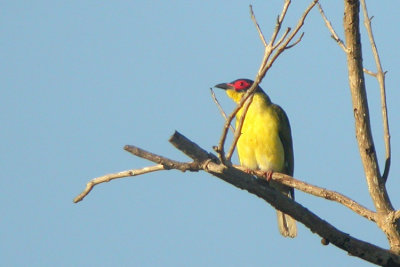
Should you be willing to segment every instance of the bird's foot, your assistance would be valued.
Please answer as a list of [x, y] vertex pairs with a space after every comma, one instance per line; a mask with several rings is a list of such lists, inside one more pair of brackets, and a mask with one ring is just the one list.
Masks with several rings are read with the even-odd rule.
[[263, 177], [265, 177], [268, 183], [272, 178], [273, 172], [273, 171], [267, 171], [263, 172]]

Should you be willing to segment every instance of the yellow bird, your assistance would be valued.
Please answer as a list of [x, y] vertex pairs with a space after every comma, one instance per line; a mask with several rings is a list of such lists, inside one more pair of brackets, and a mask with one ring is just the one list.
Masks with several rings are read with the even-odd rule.
[[[250, 105], [244, 120], [240, 136], [237, 143], [237, 149], [240, 162], [241, 165], [251, 170], [260, 170], [265, 171], [271, 186], [283, 194], [294, 199], [294, 189], [270, 180], [272, 172], [278, 172], [293, 176], [294, 167], [293, 150], [291, 131], [289, 121], [285, 112], [280, 106], [273, 104], [267, 94], [259, 86], [255, 92], [252, 103]], [[244, 94], [252, 85], [254, 81], [247, 79], [239, 79], [229, 83], [222, 83], [214, 86], [226, 90], [227, 95], [237, 103], [239, 102]], [[286, 237], [295, 237], [297, 233], [296, 221], [290, 216], [277, 210], [279, 232]], [[236, 114], [236, 128], [242, 115], [242, 109]]]

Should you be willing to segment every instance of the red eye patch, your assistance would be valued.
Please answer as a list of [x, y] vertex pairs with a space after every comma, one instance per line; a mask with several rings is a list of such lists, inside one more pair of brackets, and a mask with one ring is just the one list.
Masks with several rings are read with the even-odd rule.
[[233, 85], [236, 91], [244, 90], [249, 88], [250, 86], [251, 88], [251, 83], [247, 82], [249, 81], [243, 80], [237, 80], [231, 85]]

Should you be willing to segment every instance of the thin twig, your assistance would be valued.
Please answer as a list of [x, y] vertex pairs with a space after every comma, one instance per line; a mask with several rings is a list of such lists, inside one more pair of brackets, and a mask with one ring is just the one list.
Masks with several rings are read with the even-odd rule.
[[[281, 13], [277, 16], [276, 23], [274, 30], [271, 37], [270, 41], [265, 48], [264, 55], [258, 71], [258, 74], [260, 74], [269, 60], [269, 58], [274, 50], [278, 47], [274, 44], [278, 34], [280, 31], [282, 24], [283, 21], [286, 15], [288, 9], [291, 3], [291, 1], [289, 0], [285, 0]], [[278, 42], [279, 44], [285, 38], [290, 30], [288, 27], [284, 34]], [[258, 78], [255, 79], [260, 83], [263, 80]], [[254, 15], [254, 19], [256, 22], [256, 19]]]
[[[211, 93], [212, 97], [218, 108], [222, 116], [224, 117], [225, 121], [228, 121], [227, 115], [226, 114], [222, 108], [219, 102], [216, 97], [214, 92], [212, 88], [210, 88]], [[231, 124], [229, 124], [230, 128], [233, 133], [235, 133], [235, 130]]]
[[291, 29], [292, 28], [288, 27], [282, 36], [273, 47], [273, 49], [275, 49], [280, 46], [283, 41], [284, 41]]
[[346, 54], [348, 51], [348, 50], [345, 45], [343, 41], [339, 38], [337, 34], [333, 28], [330, 22], [327, 18], [324, 12], [320, 3], [318, 3], [318, 8], [321, 15], [327, 27], [331, 33], [331, 36], [338, 44], [343, 50]]
[[259, 34], [260, 38], [263, 43], [263, 44], [266, 48], [267, 44], [265, 38], [260, 28], [258, 23], [255, 18], [254, 11], [253, 13], [252, 5], [248, 6], [250, 7], [250, 12], [251, 18], [254, 23]]
[[[277, 18], [277, 20], [275, 28], [271, 37], [271, 40], [269, 44], [272, 48], [273, 47], [278, 34], [280, 30], [288, 9], [291, 3], [291, 1], [289, 0], [285, 0], [281, 13]], [[289, 30], [290, 32], [290, 28], [288, 28]]]
[[362, 7], [364, 16], [364, 24], [366, 28], [369, 38], [377, 69], [376, 77], [378, 81], [380, 87], [381, 101], [381, 108], [383, 124], [384, 132], [384, 137], [386, 156], [385, 166], [384, 171], [382, 177], [383, 181], [386, 182], [388, 177], [390, 167], [391, 157], [390, 132], [389, 128], [387, 108], [386, 100], [385, 79], [385, 74], [383, 71], [379, 55], [376, 44], [374, 38], [371, 25], [371, 20], [368, 15], [366, 4], [365, 0], [361, 0]]
[[296, 26], [289, 36], [287, 38], [282, 44], [276, 51], [272, 58], [271, 58], [261, 71], [261, 79], [264, 78], [265, 74], [275, 61], [278, 56], [285, 50], [288, 45], [297, 34], [304, 24], [304, 22], [307, 16], [312, 9], [318, 2], [318, 0], [313, 0], [307, 8], [303, 13], [303, 14], [300, 18]]
[[304, 35], [304, 31], [297, 40], [295, 42], [290, 45], [289, 45], [284, 49], [289, 49], [293, 47], [299, 43], [302, 39]]
[[377, 73], [375, 73], [365, 68], [363, 68], [363, 71], [367, 74], [374, 77], [377, 77]]
[[109, 174], [95, 178], [88, 182], [85, 188], [82, 193], [81, 193], [76, 197], [74, 198], [73, 202], [76, 203], [82, 201], [90, 192], [93, 188], [95, 186], [101, 183], [108, 182], [116, 179], [136, 176], [156, 171], [164, 170], [166, 169], [163, 165], [159, 164], [154, 166], [145, 167], [141, 169], [135, 169]]

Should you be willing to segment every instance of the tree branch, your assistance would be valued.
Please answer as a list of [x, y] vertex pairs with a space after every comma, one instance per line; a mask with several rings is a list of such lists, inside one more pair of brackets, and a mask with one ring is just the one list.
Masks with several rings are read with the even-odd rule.
[[[302, 223], [314, 233], [316, 233], [323, 238], [327, 240], [334, 245], [346, 251], [352, 256], [356, 256], [370, 262], [381, 265], [389, 266], [392, 264], [400, 264], [400, 257], [386, 250], [369, 243], [357, 239], [337, 229], [327, 222], [323, 220], [303, 206], [271, 188], [265, 180], [256, 178], [233, 167], [215, 163], [211, 160], [203, 160], [203, 169], [209, 173], [235, 186], [259, 197], [266, 201], [275, 208], [291, 216], [297, 221]], [[187, 138], [170, 138], [171, 142], [177, 149], [187, 151], [183, 153], [190, 155], [198, 154], [197, 150], [199, 147]], [[273, 177], [277, 178], [278, 174], [274, 174]], [[199, 153], [205, 155], [202, 151]]]
[[356, 136], [363, 165], [369, 192], [379, 216], [377, 224], [385, 233], [387, 237], [392, 251], [400, 254], [400, 237], [398, 224], [387, 220], [388, 216], [393, 212], [393, 207], [387, 193], [384, 182], [381, 178], [373, 139], [371, 131], [369, 114], [362, 61], [362, 53], [359, 28], [359, 0], [345, 0], [344, 21], [346, 48], [348, 48], [347, 56], [348, 74], [349, 82], [352, 98], [353, 108], [355, 120]]
[[[377, 214], [353, 200], [337, 192], [333, 191], [323, 188], [298, 180], [295, 178], [285, 174], [273, 172], [272, 179], [280, 183], [293, 188], [309, 194], [329, 200], [339, 203], [353, 211], [358, 214], [371, 221], [376, 222], [377, 218]], [[265, 175], [263, 171], [252, 171], [252, 174], [256, 175], [260, 179], [265, 179]], [[238, 165], [233, 166], [243, 171], [246, 171], [246, 168]]]
[[391, 158], [390, 135], [388, 119], [386, 100], [385, 79], [385, 72], [383, 71], [379, 55], [376, 44], [374, 38], [371, 25], [371, 19], [369, 18], [366, 5], [365, 0], [361, 0], [361, 4], [363, 9], [364, 19], [364, 24], [368, 34], [370, 42], [377, 69], [377, 73], [375, 75], [378, 81], [380, 87], [381, 103], [382, 108], [381, 108], [384, 132], [384, 138], [386, 155], [385, 166], [382, 178], [383, 181], [386, 182], [388, 177], [390, 166]]
[[183, 172], [188, 171], [197, 171], [200, 169], [199, 168], [195, 162], [189, 163], [180, 162], [152, 153], [138, 147], [131, 145], [126, 145], [125, 144], [124, 149], [132, 154], [137, 156], [162, 165], [164, 166], [164, 169], [175, 169], [179, 170]]
[[332, 25], [328, 19], [327, 18], [322, 8], [322, 6], [319, 2], [318, 4], [318, 8], [321, 15], [327, 27], [331, 33], [331, 36], [343, 50], [346, 54], [348, 51], [348, 50], [343, 42], [338, 36]]
[[[147, 173], [152, 171], [173, 169], [194, 171], [203, 170], [239, 188], [247, 191], [265, 200], [275, 208], [289, 215], [309, 228], [312, 232], [317, 234], [334, 245], [346, 251], [351, 255], [358, 257], [373, 263], [390, 266], [390, 264], [400, 264], [400, 258], [391, 252], [366, 242], [357, 239], [337, 229], [304, 207], [271, 188], [265, 180], [259, 179], [232, 166], [228, 166], [221, 164], [216, 156], [208, 152], [178, 132], [175, 132], [168, 141], [189, 157], [193, 159], [193, 162], [179, 162], [157, 155], [134, 146], [125, 146], [124, 149], [135, 155], [160, 164], [138, 170], [131, 170], [114, 174], [111, 174], [96, 178], [89, 182], [86, 189], [79, 196], [75, 198], [74, 203], [82, 200], [96, 184], [110, 181], [114, 179]], [[370, 220], [374, 220], [374, 214], [370, 211], [348, 198], [338, 193], [321, 188], [296, 180], [289, 176], [277, 173], [274, 173], [272, 179], [287, 185], [318, 196], [341, 203]], [[393, 212], [392, 217], [400, 216], [398, 212]], [[254, 172], [259, 175], [261, 173]]]
[[263, 43], [263, 44], [266, 48], [267, 44], [265, 38], [260, 28], [258, 23], [255, 18], [254, 11], [253, 13], [252, 5], [250, 5], [249, 8], [250, 8], [250, 12], [251, 18], [254, 23], [259, 34], [260, 38]]
[[85, 188], [82, 193], [81, 193], [76, 197], [74, 198], [73, 202], [76, 203], [81, 201], [90, 193], [94, 186], [98, 185], [98, 184], [121, 178], [131, 177], [152, 172], [167, 169], [163, 166], [165, 165], [158, 164], [158, 165], [147, 167], [140, 169], [135, 169], [109, 174], [95, 178], [88, 182]]
[[[219, 110], [221, 114], [225, 120], [225, 121], [229, 121], [228, 120], [227, 116], [220, 104], [217, 98], [216, 97], [214, 92], [212, 88], [210, 88], [211, 94], [213, 99]], [[230, 123], [229, 127], [234, 134], [235, 132], [235, 130], [231, 124]]]

